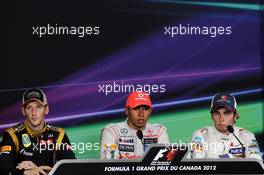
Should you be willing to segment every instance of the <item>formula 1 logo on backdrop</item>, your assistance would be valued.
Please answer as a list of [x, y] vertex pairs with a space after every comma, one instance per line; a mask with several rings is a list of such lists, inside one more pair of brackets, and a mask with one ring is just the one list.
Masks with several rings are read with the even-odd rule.
[[169, 148], [171, 149], [165, 148], [164, 149], [160, 149], [156, 156], [154, 158], [152, 162], [151, 161], [151, 165], [170, 165], [177, 152], [177, 150], [175, 149]]

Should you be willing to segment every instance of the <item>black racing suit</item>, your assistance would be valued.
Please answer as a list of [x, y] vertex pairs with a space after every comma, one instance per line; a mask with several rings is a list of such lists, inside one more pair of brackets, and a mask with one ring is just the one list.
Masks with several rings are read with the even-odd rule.
[[25, 161], [32, 161], [35, 165], [39, 166], [44, 165], [52, 167], [58, 160], [65, 159], [75, 159], [75, 156], [73, 152], [70, 147], [70, 143], [65, 131], [61, 128], [54, 127], [46, 124], [42, 130], [38, 132], [34, 132], [30, 130], [26, 121], [6, 130], [3, 134], [3, 138], [0, 149], [0, 175], [7, 174], [23, 174], [23, 171], [19, 171], [15, 168], [20, 162]]

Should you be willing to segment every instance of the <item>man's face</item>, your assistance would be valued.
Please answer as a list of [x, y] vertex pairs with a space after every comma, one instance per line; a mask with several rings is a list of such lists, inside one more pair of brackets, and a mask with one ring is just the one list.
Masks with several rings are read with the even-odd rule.
[[212, 112], [212, 118], [215, 126], [218, 131], [222, 133], [229, 133], [227, 129], [228, 124], [229, 125], [233, 126], [235, 121], [237, 118], [237, 113], [232, 111], [229, 109], [225, 107], [222, 107], [217, 109]]
[[128, 125], [132, 128], [137, 130], [140, 129], [144, 129], [144, 128], [146, 125], [148, 118], [150, 115], [152, 111], [152, 109], [148, 106], [144, 105], [140, 105], [134, 108], [126, 108], [125, 112], [128, 118]]
[[26, 115], [26, 119], [32, 127], [37, 127], [43, 124], [44, 122], [44, 116], [48, 114], [49, 110], [48, 106], [47, 105], [45, 106], [40, 103], [37, 101], [31, 101], [33, 102], [29, 102], [25, 107], [22, 107], [22, 112], [25, 117]]

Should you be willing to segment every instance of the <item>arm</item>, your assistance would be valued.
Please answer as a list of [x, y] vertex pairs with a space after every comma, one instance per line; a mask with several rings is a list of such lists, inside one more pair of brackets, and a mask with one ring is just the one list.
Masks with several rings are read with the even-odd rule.
[[204, 147], [205, 142], [205, 138], [204, 137], [200, 131], [201, 130], [194, 132], [192, 136], [191, 143], [190, 142], [191, 146], [191, 149], [190, 153], [189, 158], [194, 159], [199, 159], [206, 158], [206, 151]]
[[258, 159], [262, 161], [262, 153], [260, 151], [259, 146], [254, 134], [252, 133], [248, 133], [247, 131], [246, 140], [246, 145], [245, 143], [246, 147], [245, 154], [246, 158], [254, 158]]
[[167, 132], [167, 128], [163, 126], [162, 126], [159, 133], [158, 143], [161, 144], [169, 145], [170, 143], [169, 138]]
[[23, 161], [20, 163], [17, 162], [17, 158], [18, 142], [16, 135], [15, 136], [14, 131], [12, 128], [7, 130], [7, 132], [4, 132], [3, 139], [3, 140], [0, 147], [0, 174], [3, 175], [23, 175], [21, 174], [27, 175], [38, 174], [36, 173], [47, 174], [45, 171], [50, 169], [51, 168], [43, 167], [37, 167], [33, 162], [29, 161]]
[[114, 130], [109, 127], [105, 127], [101, 132], [100, 147], [100, 159], [118, 159], [119, 157], [119, 152], [117, 147], [118, 143], [118, 137], [115, 133]]
[[[12, 137], [9, 133], [10, 132], [4, 132], [3, 137], [3, 138], [0, 149], [0, 173], [1, 175], [18, 174], [22, 174], [23, 172], [16, 169], [17, 163], [16, 159], [17, 153], [16, 154], [17, 149]], [[13, 137], [17, 137], [13, 134]], [[14, 133], [12, 130], [11, 131]]]
[[[55, 154], [54, 156], [54, 160], [71, 159], [76, 159], [74, 152], [71, 149], [71, 145], [68, 137], [66, 133], [63, 129], [60, 128], [59, 131], [60, 132], [59, 135], [57, 142], [58, 146], [59, 144], [59, 149], [57, 149]], [[56, 159], [55, 157], [56, 155]]]

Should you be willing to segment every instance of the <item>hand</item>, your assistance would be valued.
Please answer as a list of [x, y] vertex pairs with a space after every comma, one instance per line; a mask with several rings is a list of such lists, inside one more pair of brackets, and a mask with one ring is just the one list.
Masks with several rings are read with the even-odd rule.
[[32, 169], [28, 169], [24, 171], [23, 175], [40, 175], [38, 168], [34, 168]]
[[48, 166], [39, 166], [38, 169], [41, 174], [46, 175], [49, 173], [52, 168]]
[[23, 169], [25, 170], [36, 169], [39, 168], [31, 161], [22, 161], [21, 164], [20, 162], [16, 168], [20, 170], [24, 170]]
[[32, 161], [22, 161], [16, 168], [20, 170], [24, 170], [24, 171], [23, 175], [38, 175], [42, 174], [43, 175], [47, 175], [52, 168], [48, 166], [39, 166], [39, 167], [35, 165]]

